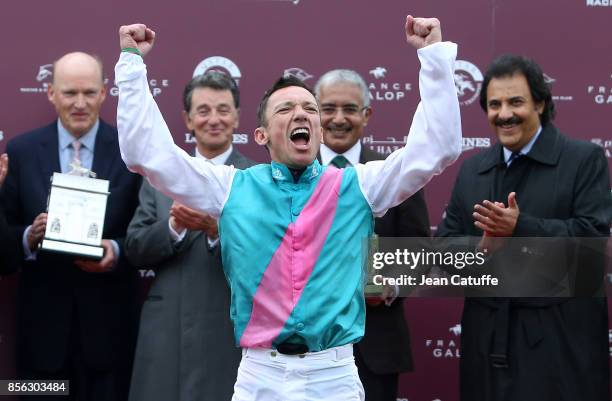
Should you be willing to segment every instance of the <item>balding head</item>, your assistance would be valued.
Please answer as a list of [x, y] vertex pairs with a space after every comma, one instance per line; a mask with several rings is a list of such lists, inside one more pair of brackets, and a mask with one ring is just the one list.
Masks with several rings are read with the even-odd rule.
[[73, 52], [65, 55], [56, 60], [53, 64], [53, 84], [55, 84], [57, 75], [62, 75], [64, 71], [91, 69], [97, 69], [100, 78], [100, 82], [103, 82], [103, 65], [101, 60], [98, 56], [92, 55], [82, 52]]
[[48, 99], [55, 107], [62, 125], [74, 136], [78, 138], [88, 132], [98, 120], [100, 108], [107, 94], [103, 84], [103, 76], [102, 63], [98, 58], [82, 52], [75, 52], [64, 55], [54, 63], [53, 81], [48, 90]]

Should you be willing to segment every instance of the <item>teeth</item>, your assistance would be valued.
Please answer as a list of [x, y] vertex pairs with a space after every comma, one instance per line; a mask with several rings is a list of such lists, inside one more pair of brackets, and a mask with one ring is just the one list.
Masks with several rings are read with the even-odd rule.
[[292, 140], [298, 136], [303, 138], [306, 140], [308, 140], [310, 135], [309, 132], [310, 131], [306, 128], [301, 127], [295, 129], [291, 132], [290, 137]]

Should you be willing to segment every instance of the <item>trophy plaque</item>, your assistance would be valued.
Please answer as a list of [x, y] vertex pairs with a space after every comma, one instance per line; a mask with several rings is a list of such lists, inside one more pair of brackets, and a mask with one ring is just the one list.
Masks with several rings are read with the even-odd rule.
[[92, 259], [101, 259], [105, 250], [101, 246], [104, 221], [108, 196], [109, 181], [94, 178], [84, 175], [54, 173], [51, 182], [51, 188], [48, 203], [48, 213], [46, 230], [40, 249], [47, 251], [72, 254]]

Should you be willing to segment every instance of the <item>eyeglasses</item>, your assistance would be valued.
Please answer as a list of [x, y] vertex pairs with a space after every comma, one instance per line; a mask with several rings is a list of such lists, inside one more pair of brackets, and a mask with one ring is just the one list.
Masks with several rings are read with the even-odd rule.
[[367, 106], [359, 107], [356, 105], [345, 105], [341, 106], [331, 105], [322, 105], [321, 110], [322, 115], [331, 116], [335, 115], [338, 109], [340, 109], [344, 115], [349, 116], [355, 116], [363, 111], [369, 107]]

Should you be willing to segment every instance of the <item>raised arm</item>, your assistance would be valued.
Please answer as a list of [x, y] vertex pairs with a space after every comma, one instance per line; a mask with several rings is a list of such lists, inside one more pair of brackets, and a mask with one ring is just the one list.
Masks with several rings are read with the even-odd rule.
[[400, 203], [423, 187], [434, 176], [440, 173], [457, 159], [461, 152], [461, 124], [459, 106], [454, 81], [454, 63], [457, 51], [456, 43], [441, 42], [442, 35], [439, 21], [434, 18], [414, 18], [408, 15], [405, 27], [407, 41], [416, 48], [421, 65], [419, 76], [419, 88], [421, 100], [414, 116], [405, 147], [394, 152], [385, 161], [375, 161], [356, 166], [361, 188], [372, 209], [375, 216], [381, 216], [390, 208]]
[[142, 58], [151, 51], [155, 38], [155, 32], [142, 24], [134, 24], [119, 28], [120, 45], [122, 52], [115, 69], [115, 78], [119, 91], [117, 123], [122, 158], [130, 170], [145, 176], [152, 186], [168, 196], [187, 206], [206, 212], [214, 217], [218, 217], [229, 192], [235, 169], [229, 166], [215, 166], [200, 159], [193, 158], [180, 148], [174, 144], [171, 134], [155, 102], [148, 86], [146, 66]]

